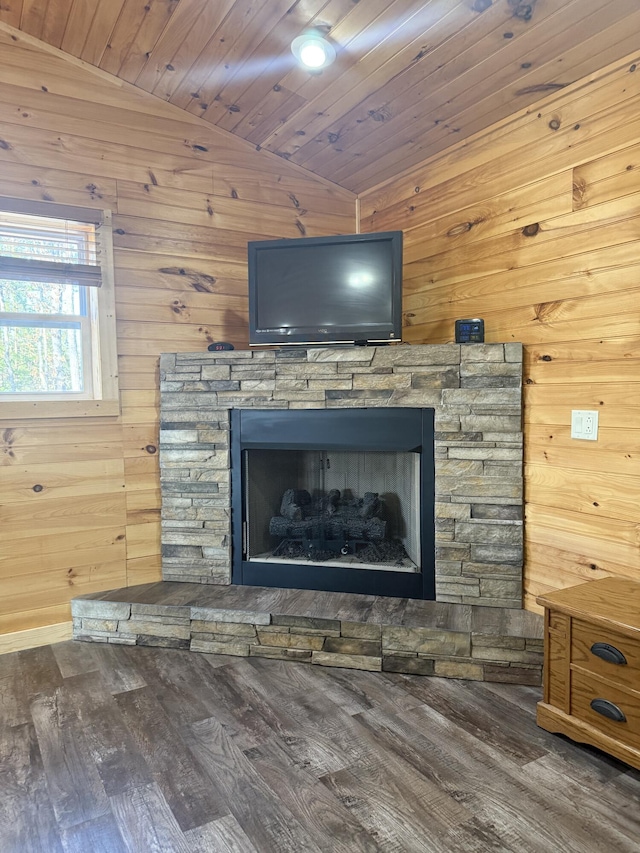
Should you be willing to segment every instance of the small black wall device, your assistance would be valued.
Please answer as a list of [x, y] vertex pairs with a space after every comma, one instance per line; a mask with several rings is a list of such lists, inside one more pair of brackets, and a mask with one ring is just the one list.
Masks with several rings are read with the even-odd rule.
[[234, 345], [228, 342], [214, 342], [208, 345], [208, 351], [229, 351], [234, 350]]
[[476, 318], [473, 319], [460, 319], [455, 321], [455, 343], [484, 343], [484, 320]]

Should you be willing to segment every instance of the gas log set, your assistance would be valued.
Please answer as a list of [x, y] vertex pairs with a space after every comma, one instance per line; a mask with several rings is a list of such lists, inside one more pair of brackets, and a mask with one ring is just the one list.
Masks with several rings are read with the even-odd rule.
[[280, 515], [271, 517], [269, 525], [269, 533], [280, 540], [273, 551], [273, 556], [298, 558], [303, 556], [316, 561], [351, 555], [364, 562], [401, 561], [407, 555], [400, 541], [387, 538], [387, 522], [384, 518], [384, 501], [375, 492], [366, 492], [362, 498], [344, 498], [339, 490], [335, 489], [313, 498], [307, 490], [290, 488], [284, 492], [280, 507]]

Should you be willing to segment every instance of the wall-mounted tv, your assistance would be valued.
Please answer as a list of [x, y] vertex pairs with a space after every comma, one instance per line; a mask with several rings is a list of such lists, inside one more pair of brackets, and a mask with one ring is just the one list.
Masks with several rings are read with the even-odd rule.
[[250, 345], [381, 343], [401, 340], [402, 316], [402, 231], [248, 242]]

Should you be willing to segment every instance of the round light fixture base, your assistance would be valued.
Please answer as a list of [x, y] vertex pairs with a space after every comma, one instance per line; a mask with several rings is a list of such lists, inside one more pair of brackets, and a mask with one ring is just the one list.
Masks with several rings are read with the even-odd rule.
[[315, 30], [309, 30], [293, 40], [291, 50], [299, 64], [312, 71], [318, 71], [330, 65], [336, 59], [336, 52], [333, 46], [323, 35], [321, 31]]

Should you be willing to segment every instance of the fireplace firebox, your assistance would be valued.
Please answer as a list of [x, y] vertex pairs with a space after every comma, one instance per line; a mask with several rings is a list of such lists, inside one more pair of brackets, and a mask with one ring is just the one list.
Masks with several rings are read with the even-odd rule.
[[388, 596], [435, 599], [434, 502], [434, 409], [400, 407], [391, 409], [378, 408], [286, 411], [238, 409], [231, 412], [232, 583], [253, 585], [365, 593]]

